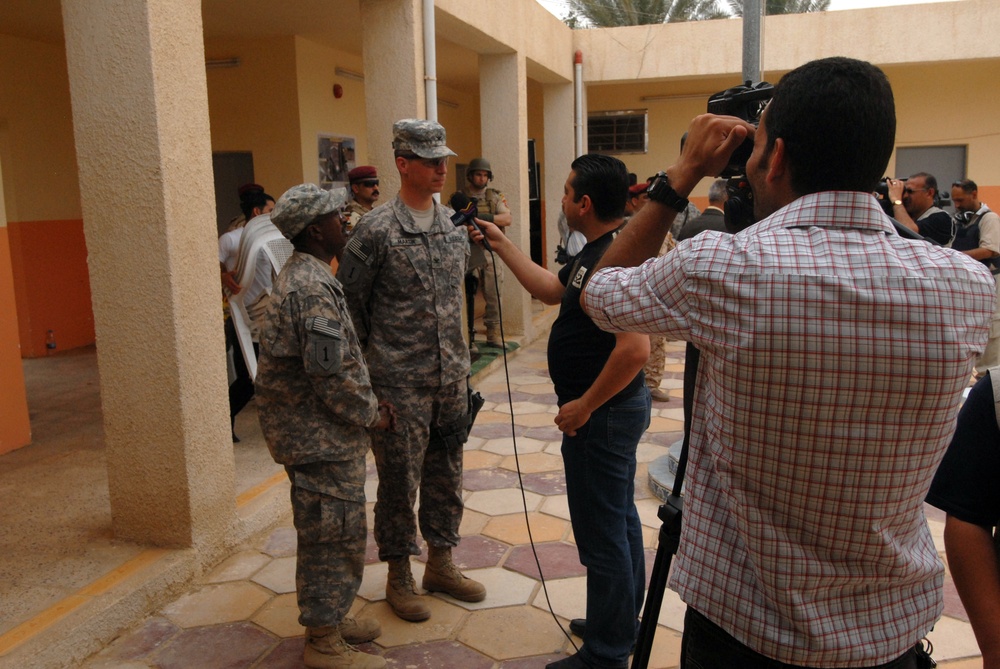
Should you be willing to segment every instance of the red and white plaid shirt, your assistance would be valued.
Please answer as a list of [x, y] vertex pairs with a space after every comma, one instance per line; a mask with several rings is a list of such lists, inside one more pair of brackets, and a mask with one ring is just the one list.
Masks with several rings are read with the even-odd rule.
[[882, 664], [898, 657], [928, 632], [942, 611], [942, 568], [922, 512], [922, 502], [954, 428], [961, 393], [986, 342], [995, 298], [993, 278], [982, 264], [961, 253], [897, 236], [871, 195], [853, 192], [826, 192], [802, 197], [741, 234], [702, 233], [668, 254], [631, 269], [607, 269], [596, 273], [587, 289], [585, 307], [601, 328], [644, 332], [692, 342], [702, 351], [694, 407], [682, 540], [670, 581], [684, 601], [754, 650], [785, 663], [822, 667], [855, 667]]

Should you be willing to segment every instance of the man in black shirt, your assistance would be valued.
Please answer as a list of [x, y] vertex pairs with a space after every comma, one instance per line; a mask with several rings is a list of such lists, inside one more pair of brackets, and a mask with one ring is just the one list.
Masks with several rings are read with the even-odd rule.
[[[603, 332], [583, 311], [579, 302], [582, 285], [622, 225], [629, 176], [623, 162], [607, 155], [587, 154], [576, 159], [565, 185], [562, 208], [570, 228], [583, 233], [588, 243], [556, 276], [535, 263], [489, 222], [478, 221], [493, 249], [532, 296], [548, 304], [562, 303], [549, 337], [548, 362], [560, 409], [555, 422], [564, 435], [562, 446], [571, 521], [581, 561], [587, 568], [587, 614], [583, 645], [578, 653], [547, 665], [548, 669], [625, 668], [633, 645], [644, 592], [645, 576], [642, 529], [633, 498], [637, 443], [650, 421], [650, 398], [641, 370], [649, 354], [649, 339], [645, 334]], [[473, 231], [473, 241], [479, 242], [483, 235]]]
[[952, 220], [948, 213], [935, 206], [936, 197], [939, 192], [936, 177], [925, 172], [918, 172], [904, 181], [890, 180], [888, 186], [889, 198], [893, 206], [893, 217], [908, 228], [924, 237], [946, 246], [950, 244], [953, 237]]

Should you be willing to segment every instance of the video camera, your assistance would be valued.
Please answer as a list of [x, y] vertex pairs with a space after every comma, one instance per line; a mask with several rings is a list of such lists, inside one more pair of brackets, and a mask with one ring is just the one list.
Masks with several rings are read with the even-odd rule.
[[[748, 137], [732, 155], [729, 164], [718, 176], [728, 178], [727, 189], [728, 198], [725, 204], [725, 221], [727, 229], [734, 234], [756, 223], [753, 212], [753, 194], [746, 176], [746, 165], [753, 151], [754, 140]], [[730, 88], [709, 97], [707, 108], [709, 114], [734, 116], [759, 127], [760, 118], [768, 102], [773, 97], [773, 86], [767, 82], [752, 83], [748, 80], [745, 84]]]

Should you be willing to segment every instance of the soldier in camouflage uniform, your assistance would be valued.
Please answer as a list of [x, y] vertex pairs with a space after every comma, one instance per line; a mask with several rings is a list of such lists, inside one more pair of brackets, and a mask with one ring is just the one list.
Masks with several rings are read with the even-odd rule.
[[[512, 215], [504, 195], [499, 189], [487, 187], [493, 178], [490, 162], [483, 158], [474, 158], [469, 164], [466, 175], [467, 181], [465, 194], [476, 203], [479, 218], [493, 223], [506, 234], [506, 228], [512, 224]], [[494, 347], [502, 347], [498, 290], [502, 291], [503, 279], [503, 266], [495, 263], [492, 255], [476, 245], [472, 249], [472, 257], [470, 261], [470, 272], [476, 275], [478, 282], [482, 287], [485, 303], [484, 324], [486, 328], [487, 344]]]
[[461, 493], [463, 443], [467, 435], [469, 407], [467, 386], [471, 360], [462, 333], [462, 284], [469, 253], [468, 233], [449, 222], [451, 211], [431, 198], [443, 188], [447, 172], [447, 158], [455, 154], [445, 144], [445, 128], [434, 122], [407, 118], [394, 124], [393, 148], [402, 186], [397, 198], [372, 210], [351, 236], [337, 275], [343, 285], [369, 368], [376, 396], [397, 407], [397, 430], [373, 434], [373, 448], [379, 475], [374, 531], [380, 558], [389, 564], [386, 599], [398, 616], [409, 621], [427, 620], [431, 611], [417, 593], [410, 569], [410, 555], [418, 555], [414, 504], [420, 490], [419, 529], [430, 550], [422, 586], [428, 590], [445, 592], [466, 602], [485, 599], [485, 587], [462, 575], [451, 560], [451, 549], [458, 544], [463, 505]]
[[352, 231], [363, 215], [371, 211], [380, 194], [378, 174], [375, 167], [366, 165], [353, 168], [348, 174], [351, 198], [347, 208], [348, 215], [347, 228], [348, 234]]
[[367, 533], [364, 489], [370, 428], [390, 429], [395, 418], [392, 406], [377, 401], [339, 282], [331, 275], [330, 261], [341, 254], [346, 242], [342, 209], [347, 195], [343, 191], [325, 192], [310, 183], [292, 188], [279, 199], [271, 219], [296, 249], [276, 280], [262, 331], [256, 386], [261, 427], [273, 459], [284, 466], [291, 482], [291, 500], [298, 541], [296, 579], [300, 623], [308, 629], [304, 656], [305, 666], [324, 668], [356, 667], [376, 669], [387, 666], [383, 658], [362, 653], [348, 644], [370, 641], [382, 632], [377, 620], [346, 618], [362, 580]]

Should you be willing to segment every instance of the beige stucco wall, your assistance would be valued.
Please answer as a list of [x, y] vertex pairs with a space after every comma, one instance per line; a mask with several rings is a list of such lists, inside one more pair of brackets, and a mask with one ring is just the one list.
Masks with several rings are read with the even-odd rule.
[[80, 218], [79, 192], [65, 51], [61, 45], [41, 42], [0, 35], [0, 122], [0, 159], [10, 168], [4, 172], [2, 184], [5, 196], [7, 218], [11, 221], [65, 220]]
[[[364, 82], [336, 75], [337, 66], [361, 74], [363, 67], [360, 57], [329, 48], [304, 38], [296, 37], [295, 41], [299, 118], [299, 125], [301, 136], [302, 182], [318, 183], [317, 136], [323, 134], [354, 137], [355, 141], [357, 164], [368, 164]], [[336, 99], [333, 92], [334, 83], [343, 87], [343, 97]]]
[[300, 132], [298, 88], [296, 69], [296, 38], [290, 36], [254, 39], [211, 39], [204, 41], [206, 59], [240, 58], [239, 67], [209, 69], [206, 74], [210, 117], [212, 151], [248, 151], [253, 153], [255, 180], [276, 197], [289, 187], [302, 182], [303, 159]]

